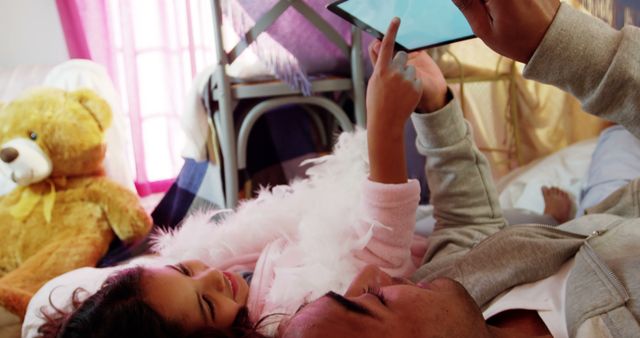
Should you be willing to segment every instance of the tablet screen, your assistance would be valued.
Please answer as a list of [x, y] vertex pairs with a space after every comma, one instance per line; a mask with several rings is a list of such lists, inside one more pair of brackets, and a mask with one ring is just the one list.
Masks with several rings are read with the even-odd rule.
[[408, 50], [415, 50], [462, 40], [473, 37], [473, 31], [463, 15], [451, 0], [347, 0], [334, 4], [339, 10], [369, 26], [380, 33], [385, 33], [389, 24], [393, 17], [399, 17], [402, 21], [396, 41]]

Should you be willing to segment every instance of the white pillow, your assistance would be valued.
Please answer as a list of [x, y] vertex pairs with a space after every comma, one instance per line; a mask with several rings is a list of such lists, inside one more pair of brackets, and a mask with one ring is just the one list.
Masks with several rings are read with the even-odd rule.
[[67, 311], [71, 311], [71, 298], [73, 293], [77, 288], [81, 288], [87, 291], [91, 294], [95, 293], [110, 274], [122, 267], [114, 268], [106, 268], [102, 269], [87, 267], [68, 272], [53, 279], [45, 284], [34, 296], [30, 302], [26, 312], [22, 328], [22, 337], [37, 338], [38, 328], [45, 322], [40, 310], [45, 309], [49, 312], [53, 312], [51, 304], [60, 310]]
[[34, 338], [38, 336], [38, 328], [45, 322], [41, 312], [44, 309], [49, 312], [53, 311], [52, 304], [57, 308], [64, 311], [68, 311], [72, 310], [71, 300], [73, 292], [80, 287], [88, 292], [79, 295], [90, 295], [96, 292], [110, 275], [120, 270], [140, 265], [149, 266], [158, 266], [171, 263], [158, 257], [143, 256], [134, 259], [127, 263], [119, 266], [106, 268], [99, 268], [87, 267], [74, 270], [61, 275], [51, 280], [38, 290], [29, 303], [22, 326], [22, 338]]

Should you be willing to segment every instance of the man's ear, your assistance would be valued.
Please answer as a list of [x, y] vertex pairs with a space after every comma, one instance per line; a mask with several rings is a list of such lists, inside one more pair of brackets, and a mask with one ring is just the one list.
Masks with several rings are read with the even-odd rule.
[[88, 89], [81, 89], [70, 93], [71, 97], [78, 101], [94, 118], [99, 125], [102, 131], [106, 131], [111, 124], [112, 120], [112, 114], [110, 106], [108, 103], [93, 91]]

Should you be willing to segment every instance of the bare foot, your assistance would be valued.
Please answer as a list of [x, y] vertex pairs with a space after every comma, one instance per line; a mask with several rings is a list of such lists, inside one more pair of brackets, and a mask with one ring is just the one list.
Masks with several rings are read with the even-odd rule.
[[564, 223], [573, 218], [574, 208], [572, 199], [568, 193], [556, 187], [542, 187], [542, 192], [545, 204], [544, 213], [551, 216], [560, 224]]

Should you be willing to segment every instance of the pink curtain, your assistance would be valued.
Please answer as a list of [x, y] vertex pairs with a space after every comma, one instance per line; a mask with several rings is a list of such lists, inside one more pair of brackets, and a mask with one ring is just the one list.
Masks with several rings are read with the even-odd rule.
[[192, 79], [198, 71], [214, 61], [211, 11], [209, 0], [56, 0], [70, 56], [74, 58], [86, 58], [102, 64], [107, 68], [121, 97], [131, 134], [131, 159], [135, 164], [136, 186], [141, 196], [167, 190], [181, 167], [183, 162], [179, 155], [183, 137], [180, 130], [179, 115], [183, 107], [183, 100]]
[[89, 48], [85, 34], [83, 25], [77, 5], [75, 1], [56, 0], [58, 10], [67, 45], [70, 58], [91, 59]]

